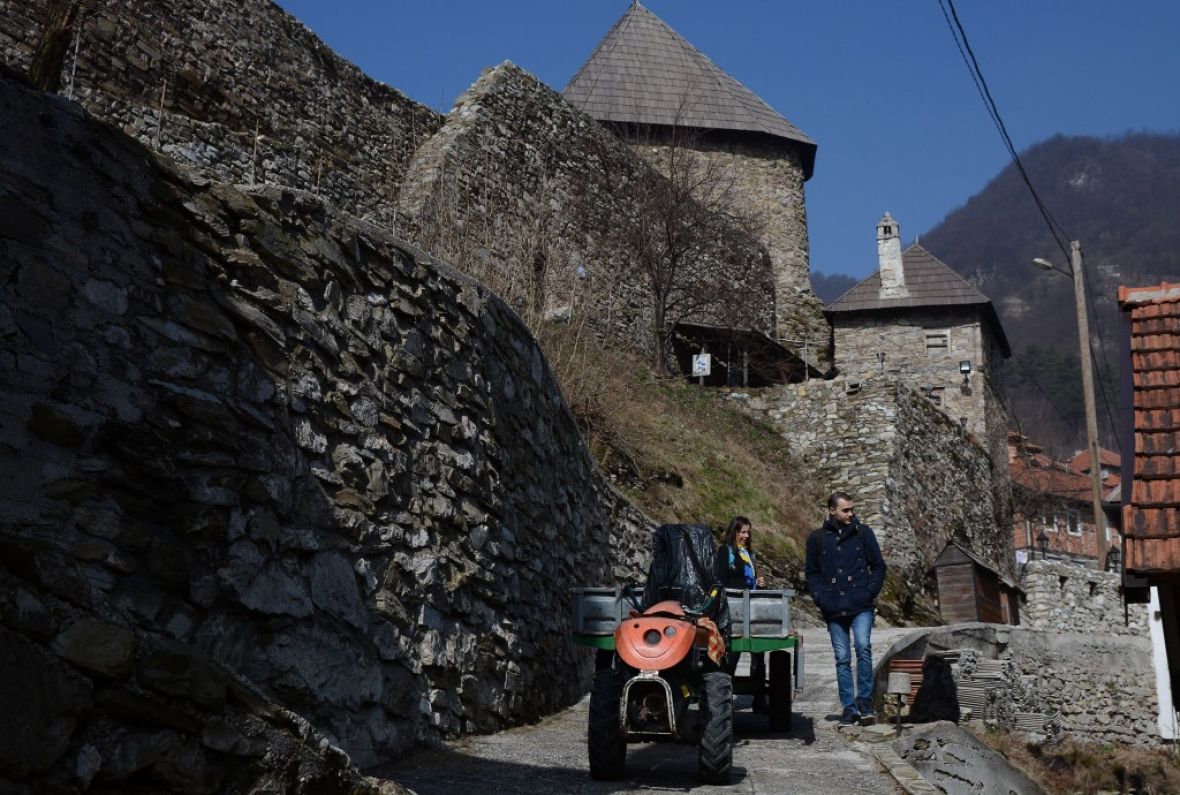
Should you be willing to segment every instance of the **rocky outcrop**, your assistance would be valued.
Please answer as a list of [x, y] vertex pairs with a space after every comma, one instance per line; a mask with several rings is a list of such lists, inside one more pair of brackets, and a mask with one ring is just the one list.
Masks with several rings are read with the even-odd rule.
[[49, 738], [3, 773], [37, 789], [58, 781], [155, 782], [165, 766], [181, 766], [202, 793], [289, 745], [292, 771], [306, 758], [345, 775], [329, 748], [336, 745], [362, 766], [389, 758], [416, 742], [530, 720], [574, 700], [588, 680], [590, 661], [568, 643], [567, 588], [638, 576], [648, 546], [647, 523], [600, 478], [541, 353], [516, 314], [480, 285], [306, 192], [275, 188], [242, 192], [171, 164], [63, 99], [21, 88], [6, 73], [0, 83], [0, 467], [7, 495], [0, 505], [0, 600], [6, 682], [32, 682], [16, 706], [26, 724], [4, 723], [4, 741], [16, 742], [27, 727]]

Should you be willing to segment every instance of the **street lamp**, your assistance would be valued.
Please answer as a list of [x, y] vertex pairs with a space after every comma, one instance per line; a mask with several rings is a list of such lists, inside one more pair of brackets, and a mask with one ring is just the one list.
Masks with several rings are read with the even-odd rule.
[[969, 378], [972, 371], [970, 360], [963, 360], [959, 362], [959, 371], [963, 376], [964, 381], [963, 384], [966, 387], [969, 383]]
[[1049, 539], [1044, 529], [1042, 529], [1036, 539], [1038, 545], [1041, 551], [1043, 561], [1047, 559], [1047, 550], [1049, 542]]
[[1121, 560], [1122, 554], [1120, 548], [1113, 543], [1107, 552], [1107, 570], [1116, 573], [1120, 572], [1121, 568]]
[[[1094, 386], [1090, 352], [1088, 322], [1085, 301], [1084, 271], [1081, 245], [1079, 241], [1071, 241], [1071, 271], [1066, 271], [1041, 258], [1033, 258], [1033, 265], [1043, 270], [1052, 270], [1070, 277], [1074, 287], [1079, 346], [1088, 447], [1090, 454], [1090, 471], [1092, 483], [1092, 507], [1096, 535], [1105, 518], [1102, 508], [1101, 477]], [[1106, 550], [1096, 536], [1097, 566], [1101, 571], [1106, 568]]]

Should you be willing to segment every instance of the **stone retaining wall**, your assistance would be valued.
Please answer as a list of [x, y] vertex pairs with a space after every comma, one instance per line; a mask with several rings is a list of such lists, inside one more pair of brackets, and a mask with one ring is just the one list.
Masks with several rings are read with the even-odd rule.
[[1128, 605], [1125, 610], [1120, 588], [1120, 578], [1118, 574], [1055, 561], [1032, 560], [1022, 567], [1021, 584], [1027, 596], [1021, 610], [1021, 625], [1027, 628], [1048, 631], [1148, 636], [1148, 619], [1147, 606], [1142, 604]]
[[[648, 522], [608, 486], [586, 449], [543, 356], [518, 316], [487, 289], [379, 230], [335, 211], [312, 194], [274, 187], [243, 193], [176, 167], [62, 99], [27, 90], [0, 79], [0, 431], [0, 467], [7, 495], [0, 508], [3, 625], [72, 671], [73, 624], [88, 617], [223, 667], [315, 726], [362, 765], [389, 759], [415, 742], [464, 731], [487, 731], [540, 717], [584, 693], [592, 662], [568, 640], [568, 588], [641, 577], [649, 551]], [[104, 738], [87, 757], [106, 771], [141, 724], [174, 732], [169, 748], [210, 765], [228, 764], [236, 745], [202, 745], [201, 720], [175, 725], [167, 715], [190, 714], [195, 686], [182, 667], [150, 683], [137, 673], [122, 702], [58, 702], [60, 754], [42, 759], [30, 776], [75, 766], [85, 736]], [[136, 693], [150, 685], [164, 708], [149, 710]], [[46, 600], [68, 608], [36, 610]]]
[[848, 491], [858, 503], [858, 515], [877, 532], [885, 558], [915, 584], [924, 582], [934, 561], [949, 540], [958, 540], [1005, 573], [1011, 573], [1011, 533], [995, 521], [992, 493], [993, 469], [987, 452], [920, 394], [891, 377], [870, 375], [856, 380], [840, 378], [769, 389], [735, 396], [753, 411], [770, 420], [796, 453], [819, 471], [830, 488]]
[[965, 624], [919, 631], [895, 643], [877, 664], [878, 682], [882, 681], [892, 656], [918, 660], [930, 652], [941, 650], [974, 649], [987, 659], [1012, 660], [1040, 704], [1040, 711], [1050, 716], [1059, 712], [1063, 733], [1085, 742], [1150, 746], [1159, 744], [1158, 712], [1151, 644], [1147, 637], [1121, 634], [1037, 631], [1022, 627], [982, 624]]

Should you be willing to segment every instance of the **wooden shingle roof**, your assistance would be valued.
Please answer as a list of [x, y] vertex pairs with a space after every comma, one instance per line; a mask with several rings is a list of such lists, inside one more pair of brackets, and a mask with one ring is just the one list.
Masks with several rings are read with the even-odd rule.
[[1130, 380], [1131, 404], [1124, 409], [1132, 414], [1133, 440], [1127, 439], [1123, 450], [1134, 450], [1129, 467], [1123, 470], [1124, 496], [1123, 506], [1124, 560], [1126, 571], [1153, 577], [1170, 577], [1171, 582], [1180, 581], [1180, 284], [1165, 283], [1155, 287], [1137, 288], [1119, 287], [1119, 303], [1129, 319], [1130, 343], [1124, 378]]
[[1010, 347], [990, 300], [951, 268], [918, 244], [912, 244], [902, 255], [904, 278], [909, 295], [903, 298], [884, 298], [880, 297], [881, 279], [880, 272], [876, 271], [823, 309], [830, 318], [846, 313], [870, 312], [924, 308], [978, 305], [986, 320], [991, 324], [1005, 356], [1010, 355]]
[[793, 142], [802, 149], [805, 179], [812, 175], [817, 143], [773, 109], [766, 102], [722, 70], [645, 7], [635, 2], [610, 30], [562, 92], [566, 100], [598, 120], [607, 122], [675, 126], [705, 130], [724, 130], [760, 133]]

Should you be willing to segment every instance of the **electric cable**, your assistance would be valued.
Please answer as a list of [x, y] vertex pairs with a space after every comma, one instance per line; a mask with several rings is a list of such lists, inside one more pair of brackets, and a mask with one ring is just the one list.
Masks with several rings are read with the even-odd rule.
[[[991, 93], [952, 0], [938, 0], [940, 8], [951, 32], [953, 38], [986, 109], [1019, 173], [1020, 177], [1028, 189], [1054, 240], [1068, 261], [1073, 261], [1065, 242], [1071, 238], [1053, 215], [1035, 188], [1013, 143]], [[1096, 379], [1103, 398], [1103, 408], [1120, 455], [1122, 451], [1121, 440], [1115, 430], [1117, 426], [1112, 415], [1109, 396], [1103, 379]], [[1086, 297], [1094, 308], [1094, 322], [1099, 338], [1103, 335], [1102, 326], [1090, 282], [1084, 282]], [[1099, 358], [1094, 352], [1093, 342], [1089, 340], [1088, 351], [1092, 366], [1097, 365]], [[1108, 371], [1109, 367], [1104, 348], [1101, 348], [1102, 372]]]

